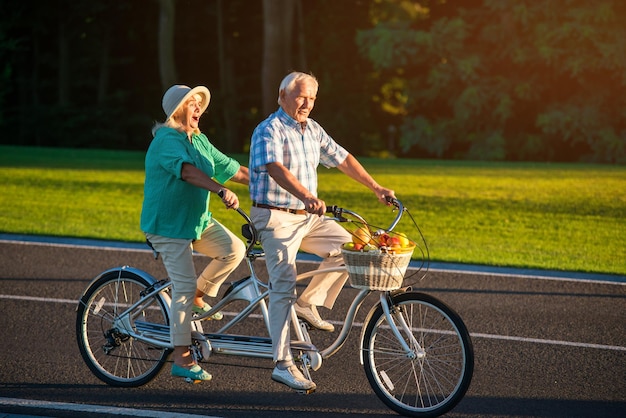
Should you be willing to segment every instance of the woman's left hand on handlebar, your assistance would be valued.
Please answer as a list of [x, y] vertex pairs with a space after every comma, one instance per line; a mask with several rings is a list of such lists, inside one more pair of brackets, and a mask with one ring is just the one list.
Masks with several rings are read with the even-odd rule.
[[238, 196], [233, 192], [228, 189], [225, 188], [221, 189], [223, 193], [221, 197], [222, 201], [228, 210], [229, 209], [236, 209], [239, 207], [239, 203]]

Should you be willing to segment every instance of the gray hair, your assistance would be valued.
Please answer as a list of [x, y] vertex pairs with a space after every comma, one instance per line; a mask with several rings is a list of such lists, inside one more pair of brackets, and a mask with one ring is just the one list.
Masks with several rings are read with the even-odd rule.
[[287, 94], [300, 82], [307, 81], [311, 81], [315, 86], [316, 91], [319, 87], [319, 83], [314, 75], [295, 71], [284, 77], [279, 87], [278, 104], [281, 105], [281, 94], [284, 90]]
[[[159, 122], [155, 122], [151, 130], [153, 138], [156, 134], [156, 133], [160, 128], [165, 127], [169, 127], [174, 129], [180, 132], [184, 132], [182, 124], [175, 119], [174, 117], [170, 117], [164, 122], [163, 123]], [[176, 112], [179, 113], [181, 112]], [[195, 132], [198, 133], [200, 132]]]

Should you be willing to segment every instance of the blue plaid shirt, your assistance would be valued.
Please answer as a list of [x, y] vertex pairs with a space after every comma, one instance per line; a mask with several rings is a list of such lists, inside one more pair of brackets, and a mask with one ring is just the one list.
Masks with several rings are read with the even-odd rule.
[[278, 162], [285, 166], [296, 178], [306, 188], [317, 198], [317, 168], [320, 163], [327, 168], [335, 167], [342, 163], [348, 156], [348, 152], [334, 141], [317, 122], [309, 118], [303, 133], [299, 123], [280, 108], [257, 126], [253, 133], [251, 141], [249, 166], [250, 172], [250, 180], [249, 184], [250, 196], [253, 202], [291, 209], [303, 209], [304, 205], [301, 201], [278, 185], [267, 172], [266, 163]]

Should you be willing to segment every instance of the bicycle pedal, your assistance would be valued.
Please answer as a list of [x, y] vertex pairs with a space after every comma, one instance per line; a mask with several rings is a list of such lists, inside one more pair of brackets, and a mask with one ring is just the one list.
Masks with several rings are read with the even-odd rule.
[[202, 382], [202, 380], [193, 379], [188, 377], [187, 377], [183, 380], [187, 383], [192, 384], [197, 384]]

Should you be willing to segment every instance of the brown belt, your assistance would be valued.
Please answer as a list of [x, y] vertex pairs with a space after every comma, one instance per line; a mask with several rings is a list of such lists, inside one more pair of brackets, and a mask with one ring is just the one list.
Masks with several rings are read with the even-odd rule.
[[306, 210], [302, 209], [293, 209], [277, 207], [269, 205], [254, 202], [253, 201], [252, 206], [260, 208], [263, 208], [273, 210], [277, 210], [287, 212], [292, 214], [303, 215], [307, 214]]

